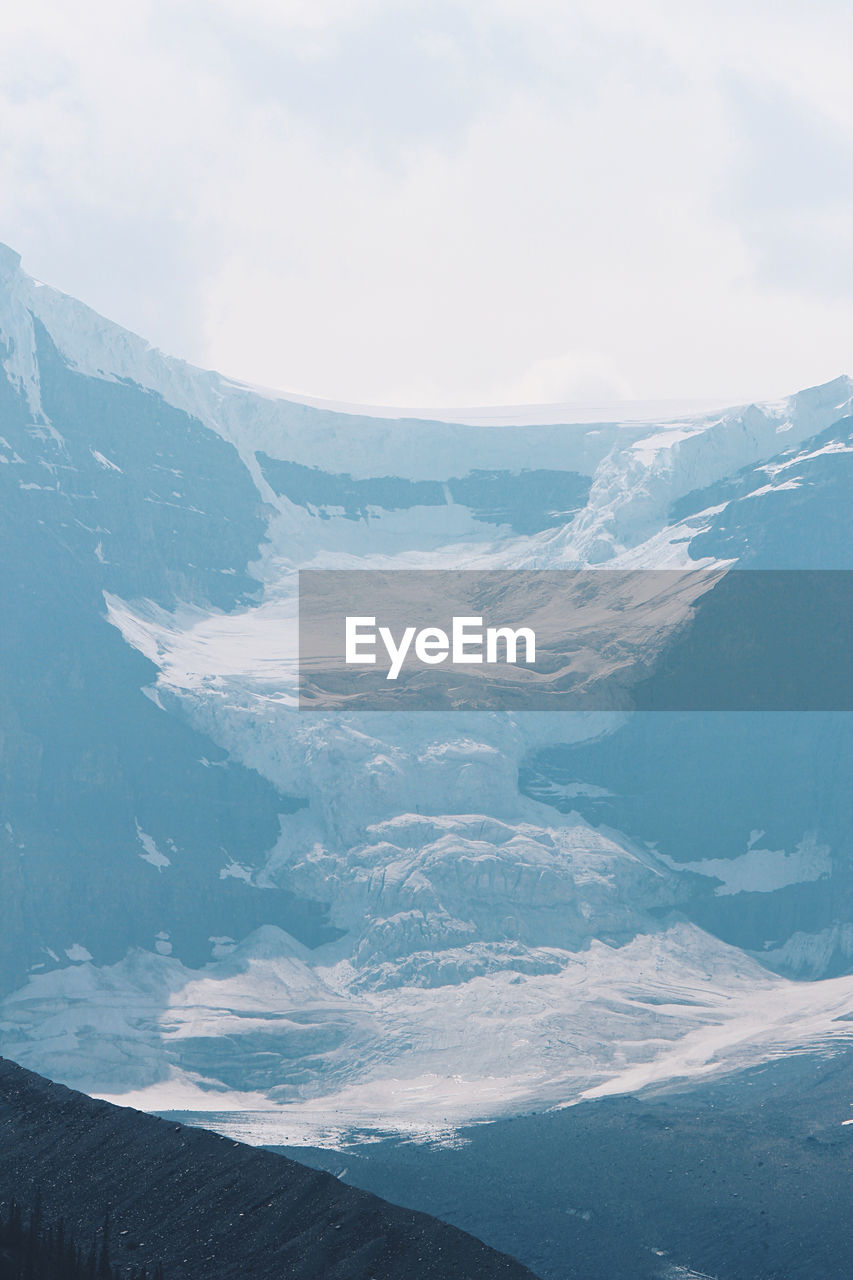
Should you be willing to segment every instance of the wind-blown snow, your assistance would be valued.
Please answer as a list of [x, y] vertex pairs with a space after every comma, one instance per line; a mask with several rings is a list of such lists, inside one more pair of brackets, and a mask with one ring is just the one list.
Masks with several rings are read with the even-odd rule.
[[[356, 1129], [401, 1130], [433, 1137], [468, 1121], [545, 1105], [560, 1105], [683, 1078], [708, 1078], [787, 1054], [848, 1043], [853, 1037], [853, 977], [804, 985], [776, 976], [692, 926], [681, 925], [660, 934], [640, 935], [622, 949], [596, 943], [580, 955], [548, 951], [538, 956], [542, 972], [486, 972], [452, 988], [452, 1001], [441, 988], [403, 987], [347, 995], [345, 965], [307, 969], [296, 957], [264, 954], [252, 960], [252, 939], [243, 948], [242, 974], [219, 964], [169, 984], [169, 1005], [159, 1015], [165, 1036], [146, 1041], [145, 1055], [159, 1053], [158, 1080], [140, 1090], [101, 1089], [111, 1099], [156, 1110], [191, 1109], [206, 1113], [205, 1123], [247, 1140], [272, 1144], [299, 1142], [334, 1144]], [[193, 1068], [192, 1044], [212, 1035], [260, 1039], [290, 1038], [294, 1055], [300, 1038], [310, 1044], [311, 1078], [293, 1081], [285, 1077], [275, 1090], [205, 1090]], [[39, 1014], [36, 992], [47, 980], [33, 980], [28, 1001], [19, 1000], [20, 1017]], [[95, 1000], [95, 1016], [101, 1000], [122, 1001], [113, 985]]]

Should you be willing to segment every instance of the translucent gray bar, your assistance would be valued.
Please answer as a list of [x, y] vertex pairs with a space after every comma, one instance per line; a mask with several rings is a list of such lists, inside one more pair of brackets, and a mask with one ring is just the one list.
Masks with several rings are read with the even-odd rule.
[[845, 570], [601, 570], [441, 571], [308, 570], [300, 572], [300, 708], [306, 710], [667, 710], [853, 710], [853, 572]]

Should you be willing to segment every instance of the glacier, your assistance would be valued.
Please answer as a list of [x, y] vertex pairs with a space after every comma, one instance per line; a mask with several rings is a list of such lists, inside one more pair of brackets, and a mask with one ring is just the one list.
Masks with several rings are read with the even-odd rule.
[[296, 690], [299, 568], [850, 568], [853, 384], [846, 376], [775, 402], [680, 411], [637, 409], [496, 426], [334, 410], [244, 385], [170, 357], [23, 272], [16, 253], [0, 253], [0, 483], [4, 483], [4, 645], [0, 983], [0, 1045], [10, 1058], [80, 1088], [140, 1106], [260, 1115], [288, 1138], [360, 1129], [447, 1127], [668, 1079], [698, 1078], [850, 1039], [853, 1009], [852, 734], [845, 714], [300, 713]]

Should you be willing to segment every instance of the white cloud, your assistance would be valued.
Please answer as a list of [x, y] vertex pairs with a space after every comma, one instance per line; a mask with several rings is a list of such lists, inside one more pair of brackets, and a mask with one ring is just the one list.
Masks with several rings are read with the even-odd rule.
[[[849, 180], [826, 181], [853, 141], [853, 93], [844, 56], [853, 21], [843, 5], [733, 4], [564, 0], [313, 0], [116, 5], [90, 0], [77, 8], [38, 0], [8, 15], [0, 59], [0, 236], [22, 251], [28, 268], [176, 353], [252, 381], [329, 398], [424, 405], [548, 399], [774, 393], [835, 376], [853, 365]], [[797, 120], [816, 145], [794, 146]]]

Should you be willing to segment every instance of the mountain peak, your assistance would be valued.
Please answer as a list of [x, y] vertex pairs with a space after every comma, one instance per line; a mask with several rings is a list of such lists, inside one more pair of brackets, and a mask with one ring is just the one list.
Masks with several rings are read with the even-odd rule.
[[10, 277], [20, 268], [21, 260], [21, 255], [16, 252], [4, 243], [0, 242], [0, 279], [6, 279]]

